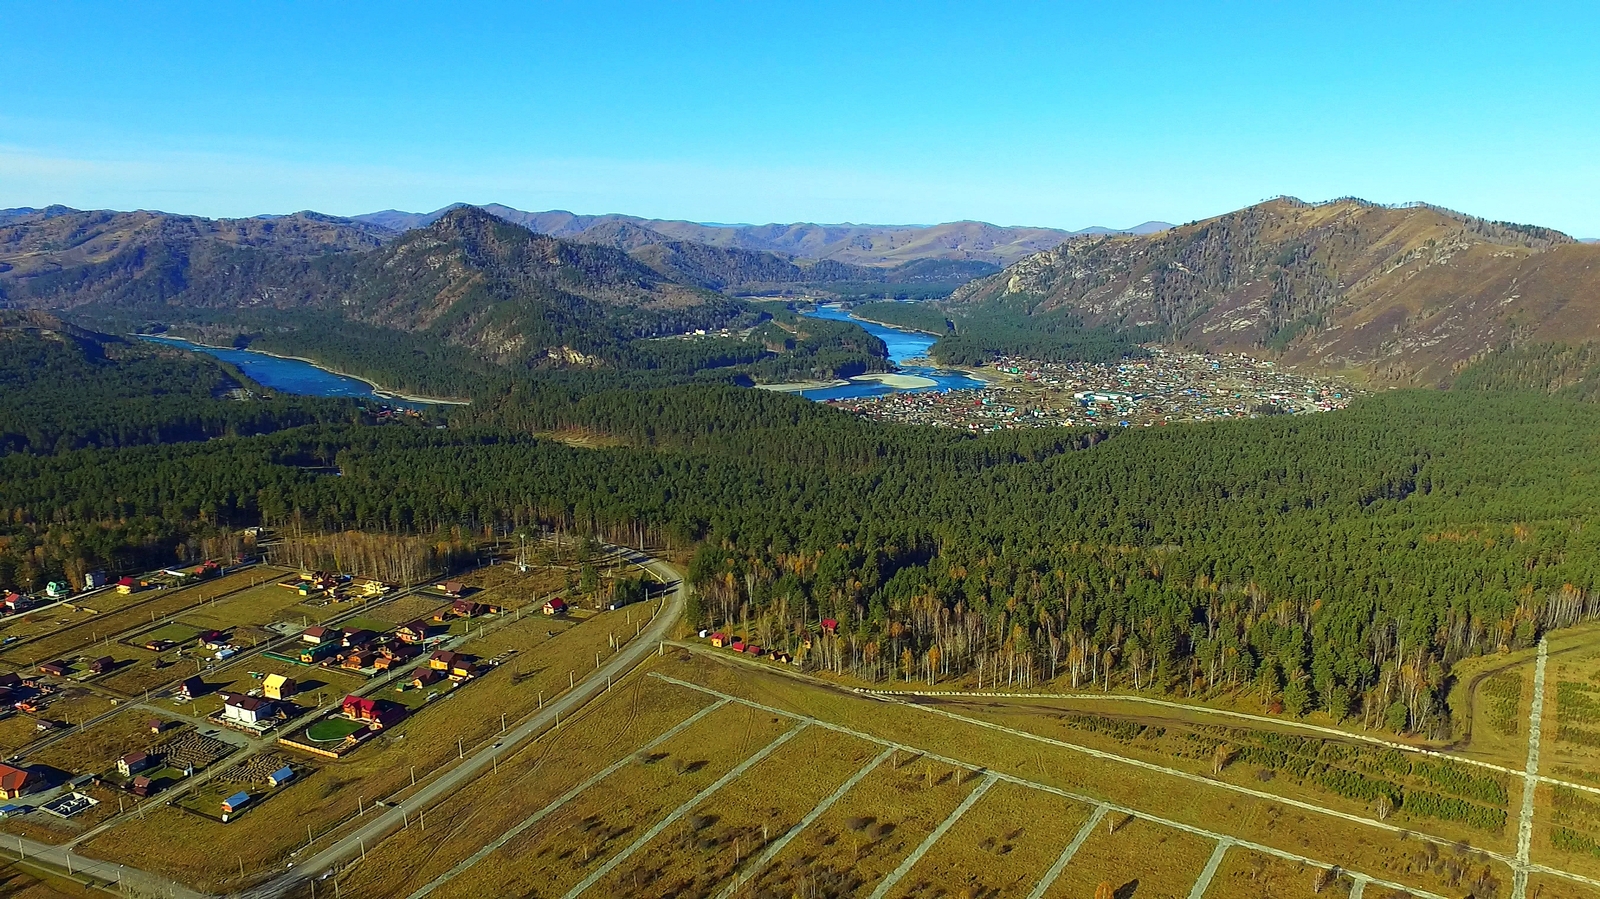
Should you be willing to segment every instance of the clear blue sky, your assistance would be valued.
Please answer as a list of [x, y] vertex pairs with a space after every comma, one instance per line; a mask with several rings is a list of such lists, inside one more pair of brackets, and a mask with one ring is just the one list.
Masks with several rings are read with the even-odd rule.
[[456, 201], [718, 221], [932, 222], [964, 218], [1069, 227], [1202, 218], [1282, 193], [1314, 200], [1352, 194], [1383, 202], [1426, 200], [1492, 218], [1532, 222], [1600, 238], [1600, 4], [1122, 3], [610, 3], [398, 4], [86, 3], [0, 0], [0, 205], [154, 208], [221, 216], [313, 209], [343, 215], [391, 207], [425, 211]]

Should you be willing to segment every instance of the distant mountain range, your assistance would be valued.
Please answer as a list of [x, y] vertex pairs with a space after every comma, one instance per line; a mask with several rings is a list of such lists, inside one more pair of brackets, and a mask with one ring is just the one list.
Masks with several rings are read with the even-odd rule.
[[1322, 370], [1359, 370], [1388, 383], [1428, 385], [1447, 383], [1462, 366], [1494, 349], [1512, 345], [1600, 340], [1600, 248], [1547, 228], [1487, 221], [1425, 204], [1396, 209], [1349, 198], [1318, 205], [1282, 198], [1152, 235], [1077, 239], [1030, 257], [993, 276], [971, 282], [949, 298], [951, 312], [1002, 308], [1024, 316], [1058, 310], [1073, 313], [1089, 324], [1146, 328], [1170, 342], [1221, 351], [1278, 352], [1287, 364]]
[[[824, 260], [867, 266], [889, 266], [922, 259], [937, 259], [986, 262], [1003, 266], [1035, 252], [1049, 249], [1074, 236], [1113, 234], [1152, 234], [1173, 226], [1164, 222], [1147, 222], [1126, 230], [1095, 227], [1074, 231], [1034, 227], [1005, 227], [972, 221], [927, 225], [787, 224], [748, 225], [709, 224], [621, 215], [580, 215], [565, 211], [525, 212], [495, 203], [478, 208], [539, 233], [571, 239], [611, 243], [617, 229], [641, 229], [644, 240], [691, 242], [719, 248], [770, 252], [803, 259]], [[429, 213], [413, 213], [391, 210], [355, 216], [351, 220], [401, 231], [427, 226], [449, 210], [466, 204], [454, 204]]]

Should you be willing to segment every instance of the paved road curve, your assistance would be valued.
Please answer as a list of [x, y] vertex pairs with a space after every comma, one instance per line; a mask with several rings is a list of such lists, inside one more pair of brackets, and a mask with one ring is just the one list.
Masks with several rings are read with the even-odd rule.
[[565, 694], [545, 704], [543, 710], [433, 780], [404, 801], [369, 816], [365, 823], [314, 855], [297, 862], [294, 868], [273, 880], [239, 895], [253, 899], [271, 899], [344, 861], [362, 855], [366, 846], [376, 846], [381, 839], [404, 825], [406, 819], [455, 792], [492, 767], [497, 755], [511, 754], [519, 743], [543, 732], [561, 716], [568, 716], [607, 687], [608, 681], [618, 679], [655, 650], [681, 616], [689, 590], [680, 573], [670, 565], [631, 550], [621, 549], [624, 560], [642, 564], [664, 583], [675, 586], [650, 624], [610, 659]]

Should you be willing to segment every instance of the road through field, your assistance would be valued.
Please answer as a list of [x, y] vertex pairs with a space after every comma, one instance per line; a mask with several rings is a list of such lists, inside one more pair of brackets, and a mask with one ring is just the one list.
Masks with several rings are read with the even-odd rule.
[[624, 559], [644, 566], [664, 584], [676, 586], [646, 628], [607, 661], [563, 695], [545, 704], [542, 710], [424, 786], [408, 798], [377, 813], [364, 824], [271, 881], [237, 895], [251, 899], [271, 899], [337, 865], [364, 854], [365, 848], [405, 825], [411, 816], [455, 792], [496, 764], [499, 756], [511, 753], [518, 744], [537, 735], [593, 698], [654, 651], [683, 613], [689, 588], [681, 573], [667, 563], [631, 550], [621, 549]]
[[1536, 789], [1539, 781], [1538, 773], [1548, 650], [1548, 638], [1540, 638], [1534, 676], [1532, 704], [1529, 725], [1527, 758], [1525, 767], [1515, 870], [1513, 874], [1512, 899], [1525, 899], [1533, 833]]

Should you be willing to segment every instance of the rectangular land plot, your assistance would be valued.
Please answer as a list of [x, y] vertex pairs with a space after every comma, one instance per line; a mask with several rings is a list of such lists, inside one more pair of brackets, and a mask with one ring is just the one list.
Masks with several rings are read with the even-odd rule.
[[75, 775], [100, 774], [115, 766], [118, 759], [132, 752], [145, 751], [171, 737], [174, 732], [158, 735], [151, 732], [149, 725], [151, 719], [171, 720], [144, 709], [133, 708], [125, 710], [82, 731], [68, 736], [29, 756], [28, 763], [46, 765]]
[[1104, 816], [1045, 895], [1049, 899], [1074, 899], [1094, 896], [1099, 883], [1109, 882], [1118, 896], [1186, 897], [1215, 847], [1214, 842], [1196, 835], [1140, 818], [1113, 811]]
[[242, 626], [259, 626], [281, 621], [301, 621], [301, 615], [298, 609], [302, 599], [296, 591], [280, 586], [276, 577], [234, 594], [215, 602], [208, 602], [181, 616], [182, 624], [201, 629], [227, 630]]
[[713, 712], [662, 745], [621, 768], [433, 893], [439, 899], [513, 895], [561, 896], [685, 802], [794, 727], [792, 720], [731, 704]]
[[659, 896], [712, 896], [734, 873], [737, 860], [746, 871], [753, 859], [797, 824], [809, 812], [883, 751], [875, 744], [812, 727], [808, 729], [716, 793], [593, 886], [594, 895], [648, 899]]
[[[1353, 884], [1348, 877], [1341, 876], [1330, 879], [1320, 892], [1315, 888], [1320, 878], [1329, 877], [1323, 869], [1231, 846], [1224, 857], [1204, 895], [1204, 899], [1258, 899], [1269, 896], [1275, 899], [1319, 899], [1330, 896], [1339, 899], [1348, 896]], [[1388, 896], [1389, 890], [1369, 885], [1365, 889], [1363, 899], [1377, 899]]]
[[341, 878], [342, 894], [353, 897], [402, 897], [452, 870], [484, 847], [526, 824], [531, 816], [549, 809], [560, 797], [638, 751], [715, 703], [708, 697], [648, 678], [637, 678], [589, 705], [579, 716], [546, 733], [484, 775], [426, 812], [426, 819], [369, 848], [369, 863], [348, 868]]
[[867, 895], [961, 804], [982, 779], [980, 774], [901, 751], [877, 767], [792, 842], [736, 895], [743, 897], [805, 895]]
[[1092, 813], [1092, 807], [1047, 792], [1001, 781], [980, 799], [913, 868], [890, 895], [915, 899], [932, 899], [944, 896], [1027, 896]]

